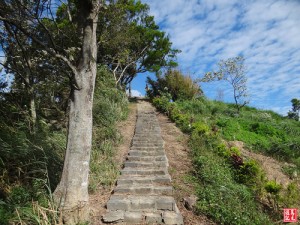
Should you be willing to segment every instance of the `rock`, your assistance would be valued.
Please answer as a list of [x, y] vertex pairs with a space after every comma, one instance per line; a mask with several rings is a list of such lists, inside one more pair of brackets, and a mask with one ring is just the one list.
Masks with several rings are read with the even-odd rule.
[[193, 210], [195, 206], [198, 199], [198, 197], [194, 195], [192, 195], [183, 199], [185, 208], [189, 210]]

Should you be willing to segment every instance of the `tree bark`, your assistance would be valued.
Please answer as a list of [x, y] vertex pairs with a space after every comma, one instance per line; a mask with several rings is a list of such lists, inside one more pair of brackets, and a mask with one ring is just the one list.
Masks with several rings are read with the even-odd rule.
[[26, 68], [26, 72], [25, 83], [27, 93], [29, 97], [29, 102], [30, 120], [31, 124], [30, 125], [30, 132], [35, 133], [36, 127], [37, 117], [35, 99], [34, 89], [33, 85], [34, 85], [32, 81], [31, 66], [32, 65], [30, 61], [30, 60], [27, 59], [27, 62], [28, 68]]
[[82, 28], [83, 36], [82, 50], [80, 59], [76, 67], [69, 105], [69, 115], [68, 138], [63, 171], [61, 180], [54, 193], [54, 198], [59, 205], [63, 218], [64, 224], [78, 224], [89, 220], [89, 207], [88, 184], [89, 168], [92, 139], [92, 114], [93, 98], [96, 74], [96, 58], [97, 54], [96, 35], [97, 22], [98, 18], [97, 1], [91, 1], [83, 2], [79, 3], [79, 11], [84, 19]]

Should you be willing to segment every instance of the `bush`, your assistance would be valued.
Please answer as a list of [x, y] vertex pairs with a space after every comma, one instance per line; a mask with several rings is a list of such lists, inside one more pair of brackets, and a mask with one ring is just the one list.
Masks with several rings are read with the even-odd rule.
[[281, 197], [281, 202], [283, 203], [284, 207], [289, 208], [299, 208], [300, 206], [300, 194], [297, 182], [293, 182], [288, 185], [287, 189], [286, 189]]
[[210, 130], [208, 126], [207, 124], [206, 126], [206, 124], [199, 121], [200, 122], [196, 122], [192, 124], [193, 132], [194, 133], [195, 133], [200, 136], [203, 135], [208, 135]]
[[265, 185], [265, 188], [267, 192], [274, 195], [278, 195], [280, 191], [282, 188], [282, 186], [275, 181], [273, 179], [272, 181], [268, 181]]
[[159, 74], [157, 74], [157, 81], [153, 81], [148, 76], [147, 80], [147, 84], [149, 84], [150, 88], [147, 92], [148, 96], [151, 98], [153, 98], [159, 95], [160, 95], [160, 97], [162, 92], [166, 92], [170, 93], [171, 99], [174, 101], [181, 99], [191, 99], [196, 97], [202, 95], [202, 91], [197, 83], [193, 81], [191, 77], [190, 76], [186, 76], [181, 72], [178, 70], [169, 70], [162, 76]]
[[255, 160], [250, 160], [245, 162], [244, 162], [236, 172], [236, 178], [238, 181], [239, 182], [245, 184], [249, 186], [254, 186], [254, 188], [257, 184], [257, 181], [260, 177], [260, 175], [262, 172], [261, 168]]
[[[273, 206], [269, 214], [276, 221], [279, 217], [279, 204], [288, 205], [296, 205], [296, 201], [293, 202], [292, 199], [298, 199], [296, 194], [300, 191], [297, 186], [290, 186], [287, 191], [282, 191], [281, 186], [277, 186], [270, 182], [266, 183], [265, 175], [258, 163], [252, 160], [244, 160], [241, 156], [241, 152], [236, 148], [229, 148], [220, 140], [233, 141], [237, 140], [244, 142], [246, 147], [257, 152], [263, 152], [294, 163], [297, 167], [292, 169], [300, 172], [300, 141], [299, 137], [300, 133], [299, 124], [294, 121], [286, 119], [279, 115], [270, 111], [263, 111], [247, 106], [242, 109], [237, 116], [233, 104], [225, 104], [220, 102], [210, 101], [203, 97], [186, 101], [181, 100], [171, 103], [167, 102], [164, 107], [161, 101], [160, 106], [181, 129], [186, 132], [191, 132], [191, 137], [190, 144], [193, 151], [194, 173], [195, 177], [199, 180], [198, 193], [199, 199], [198, 212], [203, 213], [213, 218], [217, 223], [224, 224], [272, 224], [261, 208], [260, 200], [266, 196], [269, 198], [269, 205]], [[214, 127], [216, 127], [218, 132], [214, 133]], [[191, 125], [191, 129], [187, 129], [187, 125]], [[280, 200], [285, 196], [288, 200]], [[234, 220], [238, 217], [238, 221]]]

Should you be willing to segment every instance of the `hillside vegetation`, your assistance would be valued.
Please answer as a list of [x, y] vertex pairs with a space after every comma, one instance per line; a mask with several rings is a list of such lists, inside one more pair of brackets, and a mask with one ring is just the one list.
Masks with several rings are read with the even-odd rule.
[[[47, 119], [40, 116], [37, 127], [36, 133], [29, 133], [25, 118], [20, 109], [8, 102], [1, 100], [0, 128], [1, 126], [0, 141], [0, 224], [10, 224], [14, 223], [27, 224], [55, 224], [59, 222], [61, 218], [57, 208], [53, 201], [52, 193], [59, 181], [63, 164], [64, 152], [66, 144], [66, 130], [64, 116], [55, 118], [61, 123], [51, 124]], [[121, 136], [116, 129], [116, 122], [126, 118], [128, 111], [128, 101], [126, 96], [123, 91], [116, 89], [112, 75], [103, 67], [98, 69], [98, 76], [96, 84], [94, 106], [93, 147], [90, 166], [90, 175], [89, 192], [95, 192], [99, 186], [103, 187], [111, 185], [115, 180], [118, 170], [113, 159], [115, 153], [116, 145], [121, 141]], [[10, 117], [7, 116], [7, 111], [11, 112]]]
[[[190, 134], [190, 144], [194, 164], [193, 173], [194, 181], [198, 187], [197, 194], [199, 198], [197, 205], [197, 213], [204, 214], [208, 216], [218, 223], [223, 224], [271, 224], [282, 221], [282, 208], [299, 208], [300, 197], [299, 180], [298, 176], [300, 169], [300, 142], [299, 138], [300, 126], [299, 122], [281, 116], [271, 111], [260, 110], [246, 106], [237, 113], [235, 105], [207, 99], [203, 96], [189, 99], [179, 99], [175, 102], [171, 101], [171, 93], [162, 89], [152, 100], [153, 104], [161, 111], [168, 115], [171, 120], [186, 133]], [[253, 159], [247, 159], [242, 156], [240, 148], [228, 146], [228, 141], [243, 141], [247, 150], [271, 156], [280, 161], [289, 162], [283, 170], [291, 177], [290, 183], [286, 188], [275, 180], [268, 180], [260, 164]]]

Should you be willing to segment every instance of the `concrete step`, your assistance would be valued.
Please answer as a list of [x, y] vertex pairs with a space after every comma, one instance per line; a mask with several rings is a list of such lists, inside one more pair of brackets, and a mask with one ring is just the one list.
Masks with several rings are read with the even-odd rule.
[[164, 148], [161, 146], [155, 146], [151, 147], [147, 146], [138, 146], [134, 145], [136, 146], [131, 146], [130, 150], [135, 150], [150, 151], [157, 151], [161, 150], [159, 151], [164, 151]]
[[164, 140], [160, 139], [158, 140], [157, 138], [153, 138], [148, 136], [149, 137], [139, 138], [134, 138], [134, 136], [132, 142], [138, 141], [141, 142], [150, 142], [148, 143], [154, 142], [152, 143], [159, 141], [160, 142]]
[[145, 134], [141, 134], [135, 133], [134, 138], [133, 136], [133, 141], [138, 140], [144, 140], [144, 141], [146, 140], [151, 141], [149, 140], [153, 141], [158, 140], [162, 140], [161, 134], [159, 133], [152, 133], [154, 134], [149, 133]]
[[135, 150], [131, 150], [127, 153], [131, 156], [141, 156], [139, 157], [148, 156], [164, 156], [165, 154], [166, 153], [162, 150], [155, 150], [149, 151]]
[[[156, 145], [154, 144], [160, 145], [164, 143], [165, 142], [161, 139], [158, 139], [154, 141], [149, 141], [141, 139], [139, 140], [135, 139], [137, 140], [132, 141], [132, 144], [152, 144]], [[147, 139], [149, 137], [148, 135]]]
[[131, 147], [128, 154], [127, 159], [124, 164], [124, 168], [121, 172], [115, 188], [114, 193], [110, 198], [107, 204], [107, 208], [108, 212], [103, 217], [104, 222], [112, 223], [133, 224], [177, 224], [182, 225], [183, 221], [182, 217], [176, 205], [174, 198], [170, 196], [174, 192], [171, 183], [171, 178], [168, 172], [168, 161], [164, 149], [164, 141], [161, 136], [161, 129], [153, 107], [145, 103], [138, 104], [137, 119], [134, 136], [131, 142]]
[[171, 178], [170, 175], [166, 174], [168, 175], [157, 175], [139, 176], [133, 175], [135, 176], [129, 175], [121, 175], [118, 180], [117, 183], [118, 185], [129, 184], [168, 184], [171, 182]]
[[170, 196], [152, 196], [132, 195], [112, 195], [110, 199], [107, 204], [107, 209], [113, 211], [119, 210], [130, 211], [137, 211], [152, 212], [156, 210], [164, 210], [175, 211], [177, 207], [174, 198]]
[[165, 155], [159, 156], [134, 156], [128, 155], [127, 158], [128, 161], [140, 161], [147, 162], [151, 161], [149, 162], [160, 161], [165, 161], [167, 162], [168, 160], [166, 156]]
[[130, 148], [131, 149], [138, 149], [140, 150], [141, 148], [148, 149], [164, 149], [164, 145], [163, 144], [159, 145], [147, 144], [132, 144]]
[[162, 220], [164, 224], [171, 225], [171, 224], [174, 225], [174, 224], [181, 225], [183, 224], [183, 218], [178, 209], [178, 212], [176, 212], [164, 211], [162, 214]]
[[150, 146], [154, 147], [157, 146], [162, 147], [164, 146], [164, 142], [162, 141], [155, 141], [151, 142], [145, 141], [134, 141], [133, 143], [132, 141], [132, 146], [147, 146], [152, 147]]
[[124, 166], [127, 167], [153, 167], [158, 168], [162, 167], [166, 168], [168, 166], [168, 162], [166, 161], [151, 161], [153, 162], [149, 161], [147, 162], [139, 161], [125, 161]]
[[145, 137], [140, 137], [140, 140], [137, 134], [136, 133], [134, 137], [135, 139], [131, 141], [136, 142], [140, 142], [155, 143], [162, 143], [164, 142], [162, 138], [161, 139], [161, 135], [153, 137], [157, 139], [156, 140], [152, 142], [152, 141], [150, 142], [146, 140], [143, 139], [145, 138], [149, 138], [150, 136], [149, 134], [144, 136]]
[[172, 212], [165, 212], [160, 210], [152, 212], [145, 212], [127, 211], [120, 210], [116, 211], [111, 211], [107, 213], [107, 214], [103, 216], [103, 220], [108, 223], [117, 222], [122, 222], [128, 225], [131, 224], [158, 224], [175, 225], [173, 224], [182, 225], [183, 223], [183, 219], [180, 213]]
[[126, 168], [126, 167], [121, 171], [121, 175], [167, 175], [168, 173], [168, 172], [166, 168], [155, 168], [151, 167], [145, 168]]
[[118, 195], [119, 194], [124, 194], [143, 195], [172, 195], [173, 193], [173, 188], [170, 186], [148, 185], [150, 184], [122, 184], [124, 185], [119, 185], [114, 189], [114, 193]]

